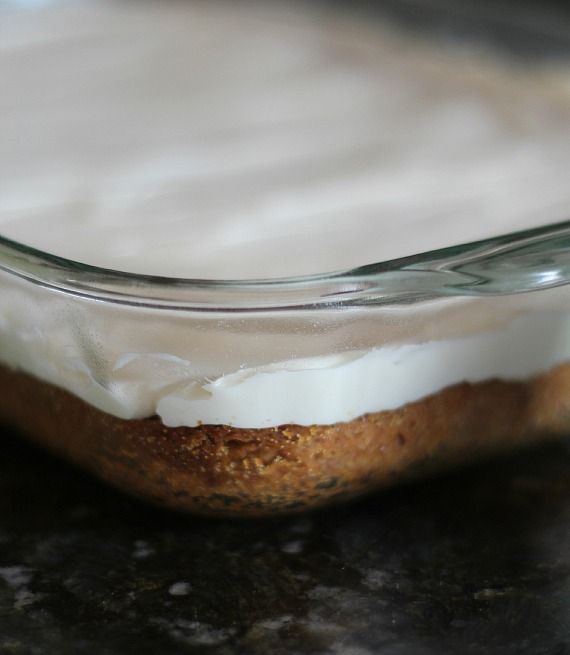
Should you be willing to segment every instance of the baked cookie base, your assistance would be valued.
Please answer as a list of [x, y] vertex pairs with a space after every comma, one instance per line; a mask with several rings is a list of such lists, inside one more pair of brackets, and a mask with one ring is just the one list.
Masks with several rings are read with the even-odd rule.
[[350, 498], [366, 492], [443, 469], [456, 464], [543, 440], [570, 434], [570, 364], [566, 364], [524, 383], [493, 380], [475, 384], [459, 384], [395, 410], [369, 414], [347, 423], [308, 426], [286, 425], [264, 429], [246, 429], [220, 425], [166, 428], [157, 416], [141, 420], [123, 420], [99, 411], [68, 392], [21, 372], [0, 366], [0, 420], [17, 428], [26, 436], [69, 459], [113, 485], [157, 504], [180, 510], [223, 516], [260, 516], [299, 511]]

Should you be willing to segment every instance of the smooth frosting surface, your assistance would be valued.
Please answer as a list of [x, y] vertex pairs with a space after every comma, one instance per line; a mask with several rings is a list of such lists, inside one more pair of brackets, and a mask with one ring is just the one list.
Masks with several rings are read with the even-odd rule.
[[[0, 234], [77, 261], [133, 272], [195, 278], [279, 277], [344, 269], [561, 220], [570, 207], [570, 72], [559, 66], [524, 68], [484, 53], [418, 43], [375, 24], [368, 25], [329, 14], [259, 3], [168, 2], [138, 3], [88, 0], [27, 8], [1, 7], [0, 74], [4, 91], [0, 103]], [[495, 304], [491, 318], [481, 318], [475, 307], [445, 323], [435, 310], [432, 319], [389, 315], [390, 309], [313, 317], [271, 317], [250, 325], [235, 316], [202, 325], [196, 317], [160, 317], [96, 303], [44, 296], [0, 277], [0, 360], [69, 390], [104, 411], [126, 419], [159, 414], [167, 426], [223, 423], [252, 428], [289, 423], [331, 423], [350, 420], [364, 413], [396, 408], [458, 382], [499, 378], [523, 380], [570, 359], [570, 320], [557, 300], [539, 308], [533, 299]]]
[[325, 424], [352, 420], [367, 413], [396, 409], [446, 387], [463, 382], [475, 383], [490, 379], [524, 380], [570, 359], [570, 316], [550, 315], [532, 315], [512, 322], [507, 329], [488, 332], [476, 336], [446, 341], [388, 346], [364, 353], [345, 353], [328, 362], [324, 360], [271, 365], [252, 371], [241, 371], [202, 385], [191, 383], [161, 398], [156, 408], [166, 426], [187, 425], [188, 415], [199, 416], [202, 423], [234, 425], [238, 427], [266, 427], [288, 423], [309, 424]]
[[79, 261], [132, 272], [196, 278], [278, 277], [345, 269], [567, 218], [570, 198], [567, 174], [570, 164], [570, 76], [548, 67], [529, 69], [479, 52], [419, 44], [409, 37], [393, 34], [384, 25], [347, 19], [314, 8], [258, 2], [132, 2], [88, 1], [44, 3], [34, 9], [3, 8], [0, 71], [2, 86], [0, 145], [0, 234]]

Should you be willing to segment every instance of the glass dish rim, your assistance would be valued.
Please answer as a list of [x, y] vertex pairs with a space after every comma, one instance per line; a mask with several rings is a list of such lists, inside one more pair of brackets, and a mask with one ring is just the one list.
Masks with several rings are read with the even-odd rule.
[[351, 269], [291, 277], [247, 279], [214, 279], [182, 278], [140, 274], [100, 267], [61, 257], [0, 235], [0, 271], [59, 293], [118, 304], [168, 310], [238, 312], [307, 309], [326, 309], [415, 303], [440, 297], [506, 295], [562, 286], [570, 283], [570, 220], [498, 236], [365, 265]]

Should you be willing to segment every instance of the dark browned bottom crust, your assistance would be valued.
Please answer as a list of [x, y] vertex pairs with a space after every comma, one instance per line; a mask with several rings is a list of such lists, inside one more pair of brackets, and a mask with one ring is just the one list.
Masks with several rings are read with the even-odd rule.
[[473, 459], [570, 432], [570, 363], [525, 383], [491, 381], [475, 384], [459, 384], [393, 411], [385, 411], [367, 415], [347, 423], [308, 426], [288, 425], [265, 429], [243, 429], [220, 425], [205, 425], [194, 428], [166, 428], [157, 417], [140, 420], [121, 420], [94, 408], [69, 393], [26, 374], [0, 366], [0, 420], [12, 424], [34, 440], [63, 455], [116, 486], [160, 505], [206, 514], [252, 516], [305, 510]]

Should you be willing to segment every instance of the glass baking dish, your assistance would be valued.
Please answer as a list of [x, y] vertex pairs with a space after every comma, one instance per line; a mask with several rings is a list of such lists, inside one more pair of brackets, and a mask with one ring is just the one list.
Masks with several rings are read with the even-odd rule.
[[282, 278], [231, 280], [187, 279], [121, 272], [66, 259], [0, 236], [0, 419], [118, 487], [156, 503], [178, 509], [225, 515], [258, 515], [297, 511], [342, 499], [489, 454], [568, 434], [570, 425], [570, 223], [560, 223], [331, 273]]
[[[570, 222], [330, 275], [278, 280], [234, 282], [179, 280], [112, 272], [57, 258], [2, 238], [0, 242], [2, 419], [121, 488], [173, 507], [224, 514], [260, 514], [304, 508], [339, 499], [475, 457], [568, 433], [570, 426]], [[142, 385], [151, 394], [162, 417], [144, 418], [152, 408], [137, 407], [135, 415], [121, 415], [123, 399], [136, 395]], [[191, 366], [201, 370], [198, 382]]]

